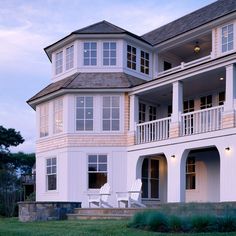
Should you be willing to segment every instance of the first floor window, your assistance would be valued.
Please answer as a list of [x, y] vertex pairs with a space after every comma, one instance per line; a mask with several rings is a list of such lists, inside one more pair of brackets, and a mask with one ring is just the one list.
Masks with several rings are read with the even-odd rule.
[[140, 70], [142, 73], [149, 74], [149, 53], [145, 52], [141, 50], [140, 65]]
[[213, 107], [212, 106], [212, 95], [208, 95], [208, 96], [201, 97], [200, 100], [200, 109], [205, 109]]
[[131, 69], [136, 70], [136, 48], [129, 45], [127, 45], [127, 67]]
[[40, 105], [39, 110], [39, 121], [40, 125], [39, 123], [40, 128], [39, 126], [40, 132], [40, 137], [43, 137], [48, 136], [49, 132], [47, 131], [49, 130], [48, 123], [49, 118], [48, 103], [47, 103]]
[[103, 65], [106, 66], [115, 66], [116, 64], [116, 43], [114, 42], [104, 42], [103, 45]]
[[120, 129], [120, 97], [118, 96], [104, 96], [103, 99], [103, 112], [102, 116], [103, 120], [103, 131], [119, 131]]
[[187, 190], [196, 189], [196, 175], [195, 168], [196, 164], [195, 161], [195, 157], [188, 157], [186, 163], [186, 188]]
[[55, 73], [56, 75], [60, 73], [62, 73], [63, 69], [63, 51], [59, 51], [61, 52], [56, 53], [55, 60]]
[[96, 66], [97, 64], [97, 43], [95, 42], [85, 42], [84, 45], [84, 66]]
[[66, 70], [70, 69], [74, 67], [74, 47], [73, 45], [67, 48], [66, 49]]
[[47, 159], [46, 160], [46, 172], [47, 186], [47, 190], [56, 190], [57, 188], [57, 159], [55, 158], [49, 158]]
[[222, 51], [223, 53], [228, 51], [233, 50], [234, 46], [233, 48], [234, 40], [234, 26], [235, 25], [232, 24], [222, 27]]
[[101, 188], [107, 181], [107, 155], [101, 154], [91, 154], [93, 155], [88, 155], [88, 188], [91, 189]]
[[79, 131], [92, 131], [93, 129], [93, 97], [91, 96], [78, 96], [80, 97], [76, 97], [76, 130]]
[[60, 99], [56, 99], [54, 102], [54, 133], [59, 133], [63, 131], [63, 100], [61, 97]]

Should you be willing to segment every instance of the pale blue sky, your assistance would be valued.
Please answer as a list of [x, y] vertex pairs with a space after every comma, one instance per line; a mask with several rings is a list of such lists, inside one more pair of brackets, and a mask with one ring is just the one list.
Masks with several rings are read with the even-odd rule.
[[25, 139], [25, 143], [12, 150], [14, 151], [35, 152], [35, 135], [36, 131], [34, 110], [27, 105], [25, 101], [51, 82], [51, 65], [43, 49], [73, 31], [97, 22], [102, 20], [106, 20], [112, 23], [136, 34], [141, 35], [169, 22], [215, 1], [215, 0], [132, 0], [115, 0], [111, 1], [105, 0], [0, 0], [0, 124], [8, 128], [14, 128], [21, 133]]

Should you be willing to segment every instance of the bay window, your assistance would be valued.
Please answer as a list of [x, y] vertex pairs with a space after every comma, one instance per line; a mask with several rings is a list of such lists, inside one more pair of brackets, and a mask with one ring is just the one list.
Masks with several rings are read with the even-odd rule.
[[63, 131], [63, 99], [61, 98], [59, 99], [54, 100], [54, 105], [53, 103], [54, 107], [54, 133], [59, 133]]
[[108, 66], [112, 66], [116, 65], [116, 43], [114, 42], [104, 42], [103, 45], [103, 65]]
[[43, 137], [48, 136], [49, 132], [49, 110], [48, 103], [46, 103], [41, 105], [40, 104], [39, 111], [39, 125], [40, 133], [40, 137]]
[[74, 47], [73, 45], [67, 48], [66, 49], [66, 70], [68, 70], [74, 67]]
[[63, 51], [59, 51], [61, 52], [56, 53], [55, 58], [55, 74], [58, 75], [56, 74], [62, 73], [63, 69]]
[[96, 66], [97, 64], [97, 43], [95, 42], [85, 42], [84, 45], [84, 65], [87, 66]]

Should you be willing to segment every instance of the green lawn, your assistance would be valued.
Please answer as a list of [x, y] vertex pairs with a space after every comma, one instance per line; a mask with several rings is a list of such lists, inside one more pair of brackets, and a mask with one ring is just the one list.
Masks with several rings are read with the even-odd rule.
[[236, 233], [229, 233], [195, 234], [165, 234], [148, 232], [132, 229], [126, 228], [127, 221], [115, 220], [98, 220], [64, 221], [36, 222], [24, 223], [19, 222], [17, 218], [13, 218], [9, 219], [5, 218], [0, 218], [0, 236], [44, 236], [48, 235], [53, 236], [62, 236], [66, 235], [73, 236], [77, 235], [88, 236], [106, 236], [110, 235], [121, 236], [142, 236], [140, 235], [148, 236], [157, 235], [168, 236], [173, 235], [177, 236], [184, 235], [198, 236], [202, 235], [207, 236], [221, 236], [225, 235], [229, 236], [236, 235]]

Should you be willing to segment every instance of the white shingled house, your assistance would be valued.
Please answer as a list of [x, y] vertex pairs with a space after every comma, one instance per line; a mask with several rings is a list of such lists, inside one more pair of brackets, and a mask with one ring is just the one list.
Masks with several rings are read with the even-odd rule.
[[136, 35], [106, 21], [102, 21], [73, 32], [44, 49], [52, 66], [52, 76], [50, 84], [30, 99], [28, 103], [36, 112], [37, 122], [36, 161], [36, 201], [47, 201], [82, 202], [82, 207], [88, 206], [88, 194], [97, 193], [106, 182], [111, 186], [109, 205], [117, 206], [116, 192], [129, 190], [135, 179], [141, 179], [142, 183], [141, 202], [147, 205], [170, 202], [213, 202], [236, 201], [236, 189], [233, 182], [236, 177], [236, 27], [236, 0], [218, 0], [213, 3], [141, 36]]

